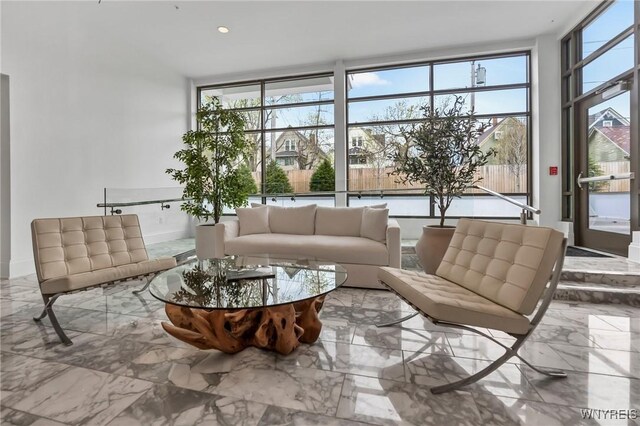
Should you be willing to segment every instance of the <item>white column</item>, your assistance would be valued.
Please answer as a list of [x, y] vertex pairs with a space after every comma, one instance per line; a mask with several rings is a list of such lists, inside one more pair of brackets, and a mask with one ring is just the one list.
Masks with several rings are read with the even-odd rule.
[[[561, 144], [561, 104], [560, 59], [560, 43], [555, 35], [546, 35], [536, 38], [536, 46], [532, 54], [532, 149], [533, 205], [541, 210], [538, 221], [541, 226], [559, 227], [562, 215], [561, 206], [562, 183]], [[559, 173], [554, 176], [549, 175], [549, 166], [559, 166]]]
[[[334, 69], [334, 121], [335, 125], [334, 142], [334, 163], [336, 186], [336, 191], [346, 191], [348, 186], [346, 178], [347, 174], [346, 135], [346, 88], [345, 67], [343, 62], [340, 60], [336, 62]], [[347, 206], [347, 195], [344, 193], [336, 194], [336, 206]]]
[[640, 231], [632, 231], [632, 241], [628, 249], [628, 260], [633, 262], [640, 263]]
[[11, 208], [10, 185], [11, 180], [10, 173], [10, 125], [9, 121], [10, 117], [9, 112], [9, 76], [0, 73], [0, 278], [8, 278], [10, 274], [11, 248]]

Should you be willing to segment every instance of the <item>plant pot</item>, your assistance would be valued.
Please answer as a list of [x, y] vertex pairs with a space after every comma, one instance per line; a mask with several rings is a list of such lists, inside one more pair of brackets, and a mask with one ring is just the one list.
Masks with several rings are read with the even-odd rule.
[[422, 235], [418, 241], [415, 248], [419, 262], [425, 272], [429, 274], [434, 274], [443, 258], [454, 233], [455, 227], [424, 226]]
[[216, 230], [217, 226], [214, 224], [200, 224], [195, 227], [195, 236], [196, 256], [201, 260], [214, 258], [218, 257], [216, 242]]

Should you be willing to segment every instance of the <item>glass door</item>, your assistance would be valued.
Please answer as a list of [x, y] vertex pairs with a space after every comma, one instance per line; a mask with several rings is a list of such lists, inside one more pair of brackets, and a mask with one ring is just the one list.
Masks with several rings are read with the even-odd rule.
[[576, 183], [579, 200], [577, 243], [584, 246], [626, 256], [631, 239], [631, 184], [634, 178], [630, 168], [631, 162], [630, 91], [622, 89], [618, 93], [607, 91], [592, 96], [580, 102], [578, 107], [580, 128], [578, 156], [580, 165]]

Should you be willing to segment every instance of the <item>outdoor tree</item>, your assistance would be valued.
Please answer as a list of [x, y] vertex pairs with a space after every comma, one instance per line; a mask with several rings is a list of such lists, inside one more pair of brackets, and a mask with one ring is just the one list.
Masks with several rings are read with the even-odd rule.
[[238, 175], [239, 187], [241, 187], [243, 192], [249, 194], [258, 194], [258, 188], [256, 183], [253, 177], [251, 170], [249, 166], [243, 163], [238, 169]]
[[315, 171], [311, 177], [310, 182], [310, 191], [335, 191], [335, 171], [329, 160], [325, 159], [318, 167]]
[[424, 185], [425, 193], [433, 195], [440, 212], [440, 227], [444, 226], [446, 212], [454, 198], [459, 198], [463, 193], [481, 180], [476, 174], [477, 169], [486, 164], [493, 151], [483, 152], [477, 142], [487, 125], [477, 120], [473, 111], [466, 110], [464, 97], [456, 96], [452, 104], [433, 108], [426, 106], [422, 107], [423, 115], [422, 121], [409, 134], [412, 144], [410, 150], [396, 149], [390, 156], [397, 168], [390, 174], [396, 175], [399, 182]]
[[526, 124], [515, 118], [508, 118], [503, 121], [501, 128], [502, 134], [500, 138], [496, 140], [495, 152], [496, 160], [500, 164], [506, 165], [510, 173], [514, 176], [516, 184], [516, 193], [521, 191], [520, 183], [522, 175], [527, 172], [525, 168], [527, 161], [527, 131]]
[[269, 194], [284, 193], [290, 193], [294, 191], [288, 179], [286, 172], [278, 165], [276, 161], [272, 160], [267, 165], [266, 169], [265, 192]]

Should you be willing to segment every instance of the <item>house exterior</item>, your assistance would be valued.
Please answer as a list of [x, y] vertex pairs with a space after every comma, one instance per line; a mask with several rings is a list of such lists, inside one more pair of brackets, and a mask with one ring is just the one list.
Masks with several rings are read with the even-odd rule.
[[374, 134], [372, 130], [360, 127], [350, 127], [348, 137], [348, 159], [349, 167], [356, 168], [386, 167], [389, 163], [386, 153], [385, 134]]
[[[482, 151], [486, 153], [491, 149], [499, 149], [501, 144], [509, 144], [509, 151], [511, 151], [511, 161], [517, 161], [521, 160], [523, 164], [526, 164], [527, 141], [527, 132], [526, 123], [514, 117], [508, 117], [500, 119], [493, 118], [491, 124], [479, 138], [478, 143]], [[494, 165], [506, 164], [505, 159], [498, 155], [494, 155], [489, 158], [488, 165]]]
[[589, 117], [590, 126], [589, 124], [588, 146], [590, 159], [598, 163], [611, 162], [619, 162], [627, 160], [630, 154], [630, 124], [628, 120], [612, 108], [608, 108], [600, 112]]
[[313, 133], [308, 137], [296, 130], [291, 129], [282, 132], [271, 147], [271, 156], [285, 171], [290, 170], [301, 170], [310, 169], [317, 165], [325, 159], [328, 158], [328, 154], [322, 150], [316, 142], [316, 138]]

